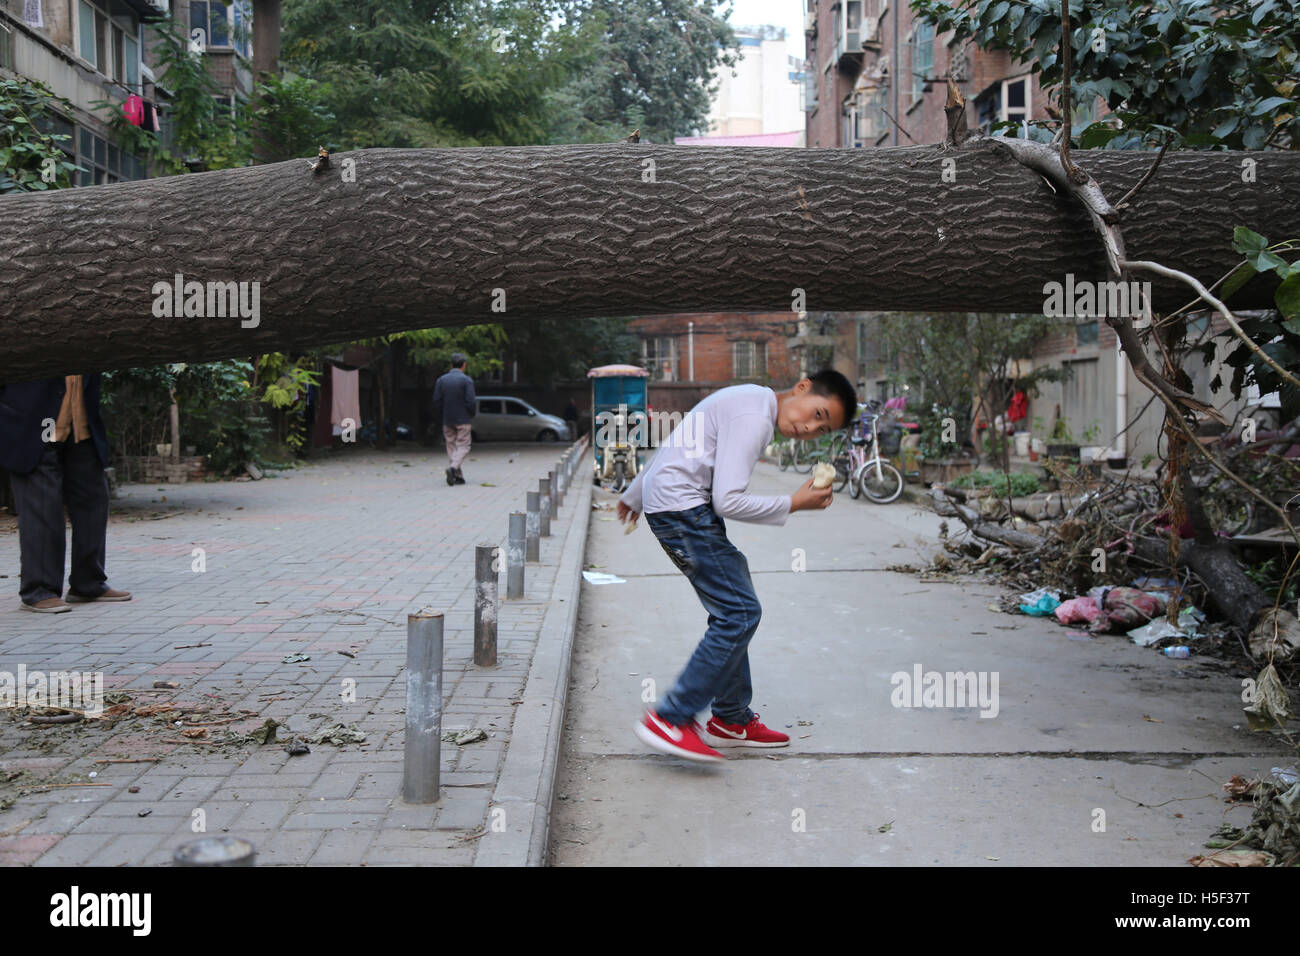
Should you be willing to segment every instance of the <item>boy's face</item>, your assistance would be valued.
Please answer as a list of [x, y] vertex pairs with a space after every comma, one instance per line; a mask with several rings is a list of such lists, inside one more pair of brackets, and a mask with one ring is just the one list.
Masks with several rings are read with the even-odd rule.
[[778, 410], [777, 429], [783, 437], [810, 440], [844, 427], [847, 417], [839, 399], [834, 396], [822, 396], [811, 391], [811, 380], [804, 378], [792, 389], [796, 393], [784, 401]]

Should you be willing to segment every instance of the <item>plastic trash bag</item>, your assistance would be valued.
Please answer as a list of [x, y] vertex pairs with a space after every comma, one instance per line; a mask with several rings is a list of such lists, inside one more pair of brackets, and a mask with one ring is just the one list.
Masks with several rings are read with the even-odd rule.
[[1075, 597], [1059, 605], [1055, 610], [1055, 615], [1062, 624], [1091, 623], [1100, 615], [1101, 609], [1094, 597]]

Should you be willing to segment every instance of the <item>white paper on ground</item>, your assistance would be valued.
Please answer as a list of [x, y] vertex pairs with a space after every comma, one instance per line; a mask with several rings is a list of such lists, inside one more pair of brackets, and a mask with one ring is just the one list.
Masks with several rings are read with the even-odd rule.
[[582, 573], [584, 578], [590, 583], [597, 585], [620, 583], [626, 583], [626, 580], [612, 574], [584, 570]]

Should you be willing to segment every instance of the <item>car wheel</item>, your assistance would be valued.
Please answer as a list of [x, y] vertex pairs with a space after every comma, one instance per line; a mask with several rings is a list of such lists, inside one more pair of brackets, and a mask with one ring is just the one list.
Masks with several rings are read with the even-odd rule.
[[552, 443], [558, 441], [558, 435], [552, 430], [548, 429], [543, 431], [537, 436], [537, 440], [541, 442]]

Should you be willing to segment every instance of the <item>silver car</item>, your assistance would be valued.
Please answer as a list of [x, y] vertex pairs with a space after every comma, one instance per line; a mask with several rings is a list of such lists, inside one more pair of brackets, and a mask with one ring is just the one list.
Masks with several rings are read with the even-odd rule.
[[511, 441], [568, 441], [572, 438], [567, 422], [562, 418], [542, 413], [521, 399], [505, 396], [478, 396], [477, 401], [477, 411], [472, 423], [472, 441], [504, 440]]

